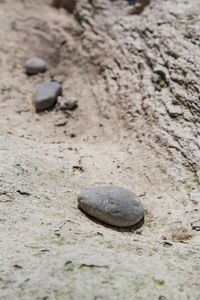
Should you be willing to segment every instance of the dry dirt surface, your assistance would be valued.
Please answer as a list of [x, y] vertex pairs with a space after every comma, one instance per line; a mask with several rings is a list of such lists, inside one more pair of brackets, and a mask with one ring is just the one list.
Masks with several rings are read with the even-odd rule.
[[[200, 0], [162, 0], [140, 1], [78, 0], [73, 15], [62, 8], [55, 8], [50, 0], [0, 0], [0, 205], [0, 300], [10, 299], [59, 300], [63, 299], [86, 300], [189, 299], [200, 300], [200, 136], [200, 27]], [[125, 231], [109, 227], [90, 219], [77, 208], [77, 195], [86, 188], [101, 185], [117, 185], [126, 187], [138, 194], [145, 208], [145, 220], [142, 228]], [[33, 102], [37, 86], [54, 77], [62, 80], [63, 98], [76, 97], [79, 102], [77, 109], [67, 113], [60, 110], [58, 104], [53, 109], [37, 114]], [[24, 62], [34, 55], [43, 59], [48, 63], [48, 72], [28, 77], [25, 73]], [[54, 126], [63, 119], [67, 122], [65, 126]]]

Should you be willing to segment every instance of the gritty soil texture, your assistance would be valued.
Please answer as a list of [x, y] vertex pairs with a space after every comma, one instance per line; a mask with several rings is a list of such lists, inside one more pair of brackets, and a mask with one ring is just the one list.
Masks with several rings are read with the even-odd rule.
[[[74, 13], [70, 14], [63, 8], [54, 8], [50, 0], [0, 0], [0, 176], [0, 299], [33, 299], [37, 300], [84, 299], [88, 300], [143, 299], [200, 299], [200, 234], [198, 230], [200, 202], [200, 142], [199, 138], [200, 126], [200, 58], [199, 54], [200, 38], [199, 34], [200, 0], [153, 0], [140, 10], [140, 14], [134, 10], [134, 1], [78, 0]], [[139, 196], [145, 208], [145, 219], [142, 228], [125, 231], [104, 225], [89, 218], [77, 208], [77, 195], [86, 188], [101, 185], [115, 185], [129, 188]], [[78, 98], [78, 107], [70, 112], [61, 111], [58, 104], [48, 111], [36, 113], [33, 101], [38, 85], [43, 82], [49, 82], [54, 76], [62, 80], [63, 99]], [[25, 74], [24, 64], [30, 57], [39, 57], [45, 60], [48, 66], [47, 72], [30, 77]], [[59, 123], [64, 126], [54, 126]]]

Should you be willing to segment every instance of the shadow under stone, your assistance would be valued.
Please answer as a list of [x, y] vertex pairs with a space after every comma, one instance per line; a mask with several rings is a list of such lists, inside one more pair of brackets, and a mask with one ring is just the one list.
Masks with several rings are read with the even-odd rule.
[[[126, 2], [130, 5], [131, 5], [135, 4], [137, 0], [122, 0], [120, 1]], [[109, 1], [114, 2], [118, 1], [120, 0], [111, 0]]]
[[78, 208], [88, 219], [89, 219], [97, 224], [101, 225], [107, 228], [109, 228], [116, 231], [121, 232], [133, 232], [141, 228], [143, 225], [145, 221], [145, 220], [144, 216], [143, 219], [136, 224], [131, 226], [123, 227], [118, 227], [110, 225], [107, 224], [101, 221], [100, 221], [86, 213], [79, 205]]
[[57, 101], [55, 101], [52, 105], [47, 108], [43, 109], [41, 109], [35, 108], [35, 112], [40, 115], [44, 114], [44, 112], [50, 112], [54, 110], [57, 104]]

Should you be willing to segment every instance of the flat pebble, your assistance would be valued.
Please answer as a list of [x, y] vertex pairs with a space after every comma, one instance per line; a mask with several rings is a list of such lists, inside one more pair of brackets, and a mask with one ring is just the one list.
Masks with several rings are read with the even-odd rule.
[[66, 119], [60, 119], [56, 121], [55, 124], [56, 127], [60, 127], [66, 125], [67, 121]]
[[27, 74], [32, 75], [33, 75], [47, 71], [46, 70], [46, 62], [43, 60], [39, 58], [35, 57], [33, 57], [26, 61], [25, 66]]
[[78, 102], [77, 99], [71, 98], [72, 99], [68, 99], [60, 101], [60, 109], [64, 110], [67, 109], [72, 109], [76, 107]]
[[47, 82], [49, 83], [44, 83], [40, 84], [37, 90], [36, 96], [35, 99], [35, 105], [37, 110], [42, 110], [46, 109], [50, 107], [55, 103], [57, 98], [61, 93], [62, 89], [60, 84], [56, 82]]
[[125, 188], [120, 187], [108, 186], [104, 186], [100, 187], [90, 188], [82, 192], [78, 197], [78, 203], [80, 208], [84, 210], [87, 214], [92, 216], [101, 221], [113, 226], [124, 227], [131, 226], [139, 222], [143, 218], [144, 214], [144, 210], [142, 205], [140, 201], [136, 195], [131, 191]]

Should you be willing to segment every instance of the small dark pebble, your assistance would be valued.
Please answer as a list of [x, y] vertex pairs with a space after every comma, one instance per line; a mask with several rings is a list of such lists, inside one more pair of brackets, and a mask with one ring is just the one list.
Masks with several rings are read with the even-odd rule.
[[23, 267], [17, 264], [16, 263], [13, 267], [18, 270], [21, 269], [23, 269]]
[[81, 172], [82, 174], [84, 171], [84, 169], [80, 166], [73, 166], [73, 170], [77, 170]]
[[148, 193], [144, 192], [140, 194], [139, 193], [139, 197], [143, 197], [147, 195], [146, 194]]
[[100, 232], [97, 232], [98, 235], [102, 236], [104, 235]]
[[169, 247], [173, 245], [174, 244], [168, 241], [162, 241], [163, 246], [165, 246]]
[[200, 231], [200, 221], [196, 221], [192, 223], [191, 222], [192, 230]]

